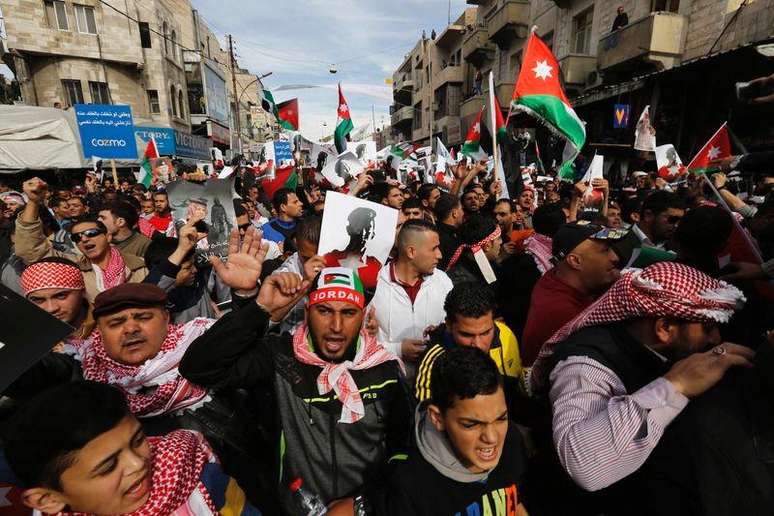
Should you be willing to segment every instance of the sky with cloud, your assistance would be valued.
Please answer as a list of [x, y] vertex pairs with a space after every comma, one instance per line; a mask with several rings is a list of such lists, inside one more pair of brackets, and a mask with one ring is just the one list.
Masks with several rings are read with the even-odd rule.
[[[447, 24], [448, 11], [451, 4], [451, 20], [456, 19], [467, 6], [464, 0], [265, 0], [255, 1], [233, 0], [191, 0], [194, 6], [221, 40], [222, 47], [226, 48], [225, 35], [229, 33], [233, 36], [239, 65], [258, 75], [273, 72], [264, 81], [264, 86], [272, 91], [277, 102], [298, 97], [301, 132], [311, 140], [332, 133], [336, 120], [337, 95], [336, 86], [340, 80], [356, 129], [370, 123], [373, 105], [377, 127], [390, 124], [389, 106], [392, 101], [391, 86], [385, 83], [425, 30], [428, 36], [434, 28], [439, 35]], [[318, 87], [294, 90], [282, 90], [287, 85], [313, 85]], [[332, 64], [338, 70], [335, 75], [328, 72]]]

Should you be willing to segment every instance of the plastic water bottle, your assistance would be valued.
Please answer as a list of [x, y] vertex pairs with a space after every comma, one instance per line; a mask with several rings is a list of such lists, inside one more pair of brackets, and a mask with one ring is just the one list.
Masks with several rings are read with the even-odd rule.
[[319, 516], [327, 514], [327, 507], [318, 495], [307, 490], [302, 487], [304, 481], [300, 478], [296, 478], [290, 483], [289, 487], [292, 494], [300, 511], [298, 515], [307, 516]]

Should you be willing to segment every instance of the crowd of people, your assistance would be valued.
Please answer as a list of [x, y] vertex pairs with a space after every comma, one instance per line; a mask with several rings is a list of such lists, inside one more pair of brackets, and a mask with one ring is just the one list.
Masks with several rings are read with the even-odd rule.
[[[163, 183], [148, 189], [133, 181], [94, 177], [49, 181], [29, 176], [0, 184], [0, 259], [2, 284], [74, 330], [0, 394], [0, 486], [7, 485], [17, 514], [312, 514], [323, 504], [329, 514], [570, 515], [761, 515], [774, 513], [774, 382], [774, 319], [770, 280], [774, 272], [774, 175], [758, 173], [751, 193], [719, 171], [711, 180], [692, 175], [671, 186], [655, 173], [635, 172], [614, 189], [604, 178], [574, 184], [527, 174], [509, 199], [484, 163], [455, 164], [450, 187], [416, 181], [402, 185], [388, 167], [372, 166], [339, 191], [395, 209], [399, 216], [386, 265], [360, 255], [366, 244], [353, 238], [346, 250], [318, 255], [329, 187], [302, 173], [296, 189], [279, 188], [269, 199], [250, 169], [240, 169], [227, 257], [206, 253], [206, 211], [189, 207], [186, 220], [175, 220]], [[756, 248], [764, 261], [738, 259], [744, 249]]]

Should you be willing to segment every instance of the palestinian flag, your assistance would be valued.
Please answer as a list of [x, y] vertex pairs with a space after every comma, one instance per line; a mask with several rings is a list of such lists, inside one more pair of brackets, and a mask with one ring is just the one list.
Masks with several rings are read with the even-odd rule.
[[496, 95], [494, 95], [495, 115], [495, 123], [496, 127], [494, 128], [496, 136], [497, 143], [502, 144], [506, 141], [507, 133], [506, 124], [504, 118], [502, 114], [502, 110]]
[[260, 96], [261, 98], [261, 105], [264, 110], [277, 116], [277, 108], [276, 103], [272, 94], [269, 90], [261, 90]]
[[511, 102], [512, 110], [525, 112], [541, 121], [549, 130], [566, 139], [566, 143], [560, 175], [564, 179], [575, 179], [572, 164], [586, 141], [586, 134], [584, 125], [573, 109], [563, 90], [560, 80], [560, 68], [554, 55], [541, 39], [533, 32], [528, 41], [522, 64]]
[[274, 179], [266, 179], [262, 180], [262, 187], [267, 196], [270, 200], [273, 199], [275, 192], [281, 188], [287, 188], [293, 190], [295, 190], [298, 184], [298, 175], [293, 166], [281, 168], [275, 169]]
[[461, 150], [461, 153], [472, 158], [477, 161], [483, 159], [484, 152], [481, 149], [481, 121], [484, 108], [483, 106], [473, 123], [470, 127]]
[[693, 173], [700, 174], [717, 171], [717, 168], [710, 163], [715, 160], [727, 158], [732, 155], [731, 150], [730, 138], [727, 127], [727, 123], [723, 123], [722, 125], [710, 139], [702, 148], [688, 165], [688, 171]]
[[153, 166], [151, 160], [158, 159], [159, 155], [155, 140], [152, 136], [149, 140], [143, 155], [143, 158], [141, 164], [141, 169], [139, 181], [146, 189], [150, 188], [153, 176]]
[[348, 105], [343, 95], [340, 84], [339, 83], [338, 92], [339, 97], [338, 114], [338, 119], [336, 129], [335, 127], [334, 139], [337, 152], [341, 153], [345, 151], [347, 147], [346, 142], [346, 137], [354, 128], [353, 122], [352, 122]]
[[286, 130], [295, 131], [299, 131], [299, 123], [298, 100], [297, 98], [280, 103], [276, 106], [277, 112], [277, 120], [280, 126]]

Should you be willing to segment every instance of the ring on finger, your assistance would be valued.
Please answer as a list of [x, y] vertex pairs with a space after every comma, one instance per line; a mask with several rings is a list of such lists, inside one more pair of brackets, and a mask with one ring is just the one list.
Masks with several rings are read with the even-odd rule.
[[715, 346], [712, 351], [715, 355], [720, 356], [725, 355], [727, 352], [726, 348], [722, 346]]

